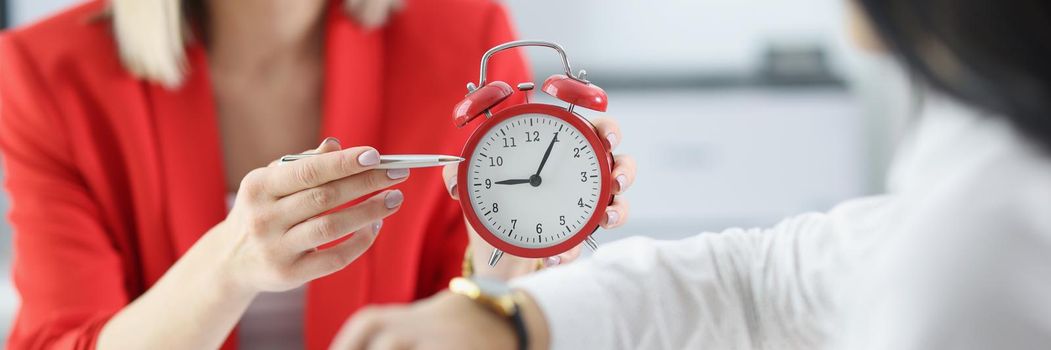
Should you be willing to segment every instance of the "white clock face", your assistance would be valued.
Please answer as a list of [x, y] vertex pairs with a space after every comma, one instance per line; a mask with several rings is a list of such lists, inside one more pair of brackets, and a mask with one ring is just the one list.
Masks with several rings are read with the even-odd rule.
[[470, 157], [467, 184], [474, 212], [487, 229], [501, 239], [516, 246], [528, 248], [543, 248], [558, 244], [578, 233], [595, 213], [601, 188], [600, 166], [594, 150], [578, 129], [560, 119], [543, 114], [534, 113], [517, 116], [506, 120], [490, 129], [480, 140]]

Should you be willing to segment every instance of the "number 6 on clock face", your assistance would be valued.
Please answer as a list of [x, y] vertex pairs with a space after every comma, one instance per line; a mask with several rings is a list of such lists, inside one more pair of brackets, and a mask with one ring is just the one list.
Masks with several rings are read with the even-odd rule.
[[525, 104], [511, 107], [499, 113], [475, 132], [464, 151], [467, 161], [460, 164], [458, 184], [461, 201], [470, 201], [465, 207], [467, 218], [483, 238], [498, 249], [521, 257], [543, 257], [556, 255], [577, 245], [595, 230], [604, 216], [604, 211], [609, 202], [611, 158], [589, 123], [575, 114], [559, 107], [540, 104]]

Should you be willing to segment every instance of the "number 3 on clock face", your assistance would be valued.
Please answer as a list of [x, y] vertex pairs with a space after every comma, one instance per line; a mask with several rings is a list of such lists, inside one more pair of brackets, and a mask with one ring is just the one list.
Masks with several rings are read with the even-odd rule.
[[[586, 122], [571, 123], [562, 118], [543, 113], [518, 113], [510, 117], [500, 118], [482, 134], [471, 138], [477, 140], [473, 149], [465, 150], [468, 160], [460, 170], [467, 187], [461, 190], [461, 200], [470, 200], [469, 209], [477, 220], [471, 225], [484, 227], [479, 233], [498, 248], [519, 256], [534, 257], [554, 255], [570, 248], [564, 246], [571, 241], [577, 244], [596, 227], [608, 200], [608, 159], [604, 149], [596, 150], [592, 142], [596, 139], [592, 130]], [[584, 130], [578, 129], [582, 125], [588, 127]], [[492, 242], [493, 237], [502, 242]]]

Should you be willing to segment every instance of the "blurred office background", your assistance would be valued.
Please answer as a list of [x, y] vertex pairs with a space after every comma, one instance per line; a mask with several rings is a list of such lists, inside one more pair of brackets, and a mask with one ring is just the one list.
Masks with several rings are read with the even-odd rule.
[[[634, 155], [638, 162], [638, 178], [628, 197], [632, 204], [632, 221], [621, 230], [599, 232], [596, 237], [603, 243], [630, 235], [672, 238], [733, 226], [766, 226], [794, 213], [825, 210], [842, 200], [883, 190], [883, 177], [899, 125], [909, 111], [908, 85], [900, 72], [885, 59], [868, 56], [851, 47], [844, 29], [848, 14], [844, 0], [703, 0], [697, 1], [505, 0], [522, 37], [557, 41], [567, 49], [575, 69], [587, 68], [589, 79], [607, 90], [610, 100], [609, 113], [619, 119], [627, 137], [617, 151]], [[18, 299], [9, 280], [11, 231], [4, 218], [0, 223], [0, 335], [5, 338]], [[0, 8], [8, 26], [27, 24], [71, 4], [71, 0], [0, 0]], [[539, 80], [561, 69], [554, 53], [535, 48], [528, 53]], [[0, 210], [7, 213], [8, 202], [0, 196]]]

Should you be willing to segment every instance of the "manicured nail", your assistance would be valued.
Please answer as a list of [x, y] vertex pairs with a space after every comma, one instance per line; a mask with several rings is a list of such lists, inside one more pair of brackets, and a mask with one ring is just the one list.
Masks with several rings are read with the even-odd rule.
[[321, 143], [318, 148], [320, 148], [326, 144], [327, 143], [333, 143], [333, 141], [336, 145], [340, 145], [341, 144], [339, 140], [337, 138], [333, 137], [326, 137]]
[[382, 219], [372, 224], [374, 225], [372, 227], [373, 229], [373, 233], [376, 234], [378, 233], [383, 225], [383, 221]]
[[409, 169], [389, 169], [386, 173], [389, 178], [392, 179], [399, 179], [407, 177], [409, 174]]
[[619, 186], [619, 191], [624, 191], [626, 188], [626, 177], [624, 174], [620, 174], [615, 177], [615, 179], [617, 182]]
[[359, 155], [358, 159], [359, 163], [363, 166], [373, 166], [379, 164], [380, 160], [379, 157], [379, 153], [375, 150], [369, 150]]
[[389, 209], [393, 209], [397, 207], [402, 203], [404, 198], [402, 192], [399, 190], [394, 190], [387, 193], [384, 199], [385, 206]]
[[547, 267], [551, 267], [556, 266], [560, 264], [561, 258], [558, 256], [553, 256], [544, 259], [544, 266]]
[[607, 211], [607, 226], [611, 226], [617, 224], [620, 218], [618, 212], [614, 210], [611, 210]]
[[610, 149], [614, 149], [618, 144], [618, 140], [616, 134], [615, 134], [611, 132], [606, 135], [606, 138], [609, 143], [610, 147]]

